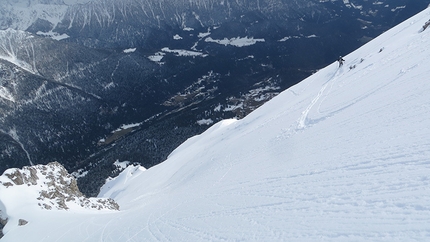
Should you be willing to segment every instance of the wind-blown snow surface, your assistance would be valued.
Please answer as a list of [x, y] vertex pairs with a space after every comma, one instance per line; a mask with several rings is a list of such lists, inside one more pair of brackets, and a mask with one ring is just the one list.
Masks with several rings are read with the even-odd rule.
[[[334, 63], [281, 94], [240, 121], [228, 120], [218, 123], [201, 135], [190, 139], [173, 152], [165, 162], [146, 171], [137, 167], [129, 167], [117, 178], [107, 184], [102, 195], [111, 196], [119, 203], [122, 211], [105, 213], [63, 212], [35, 210], [25, 215], [28, 225], [7, 224], [2, 241], [220, 241], [423, 241], [430, 240], [430, 67], [430, 31], [418, 32], [430, 16], [429, 8], [343, 58], [347, 61], [341, 69]], [[7, 214], [12, 217], [19, 212], [9, 208], [10, 204], [4, 204]]]

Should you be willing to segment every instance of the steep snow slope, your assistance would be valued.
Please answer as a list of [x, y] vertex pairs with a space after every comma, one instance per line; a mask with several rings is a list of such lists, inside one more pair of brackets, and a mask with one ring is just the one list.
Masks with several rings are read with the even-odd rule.
[[218, 123], [201, 135], [190, 139], [172, 153], [165, 162], [146, 171], [137, 167], [129, 167], [117, 178], [107, 183], [100, 195], [114, 198], [122, 209], [118, 212], [90, 213], [74, 210], [66, 212], [34, 210], [26, 214], [21, 213], [10, 204], [2, 204], [4, 216], [15, 217], [17, 213], [30, 223], [23, 226], [7, 223], [2, 241], [77, 241], [219, 241], [223, 240], [266, 241], [424, 241], [430, 239], [430, 140], [430, 109], [429, 94], [430, 30], [420, 32], [421, 27], [430, 19], [430, 8], [396, 27], [344, 58], [346, 62], [342, 68], [333, 63], [297, 85], [289, 89], [240, 121], [228, 120]]

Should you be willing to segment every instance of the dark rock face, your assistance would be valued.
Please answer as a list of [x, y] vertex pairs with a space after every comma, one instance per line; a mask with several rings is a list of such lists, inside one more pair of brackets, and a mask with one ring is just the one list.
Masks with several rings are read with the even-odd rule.
[[19, 219], [18, 222], [18, 226], [22, 226], [28, 224], [28, 223], [29, 222], [24, 219]]
[[[336, 60], [338, 56], [348, 53], [394, 25], [426, 7], [430, 1], [401, 0], [393, 1], [341, 1], [239, 0], [235, 1], [217, 0], [172, 1], [168, 0], [81, 1], [62, 10], [63, 2], [46, 0], [42, 2], [61, 17], [57, 23], [39, 16], [22, 31], [9, 29], [0, 31], [0, 170], [32, 164], [46, 164], [57, 159], [70, 171], [85, 170], [89, 173], [77, 180], [85, 194], [94, 196], [105, 179], [115, 169], [111, 164], [117, 160], [128, 160], [149, 167], [163, 161], [172, 150], [189, 137], [201, 133], [211, 124], [225, 118], [241, 118], [280, 92], [302, 80], [320, 68]], [[0, 25], [2, 29], [20, 26], [19, 17], [4, 8], [0, 12]], [[60, 42], [47, 37], [54, 33], [55, 37], [66, 36]]]
[[4, 227], [7, 223], [7, 219], [4, 219], [2, 216], [2, 212], [0, 209], [0, 239], [4, 236], [3, 229]]

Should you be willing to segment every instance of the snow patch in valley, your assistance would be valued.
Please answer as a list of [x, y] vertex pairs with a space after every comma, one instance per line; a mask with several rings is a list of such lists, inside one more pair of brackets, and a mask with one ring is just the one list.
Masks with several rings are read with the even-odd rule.
[[117, 85], [113, 82], [111, 82], [109, 83], [103, 87], [104, 90], [108, 90], [115, 87]]
[[297, 36], [288, 36], [283, 38], [277, 41], [280, 42], [284, 42], [291, 39], [296, 38], [294, 39], [298, 39], [301, 37]]
[[174, 41], [175, 40], [179, 40], [184, 39], [182, 37], [177, 34], [173, 36]]
[[71, 173], [72, 176], [78, 179], [79, 178], [85, 177], [88, 173], [89, 172], [83, 169], [80, 169], [76, 171]]
[[241, 47], [250, 46], [255, 44], [258, 42], [265, 42], [265, 39], [254, 39], [252, 36], [251, 38], [247, 37], [239, 38], [241, 37], [233, 38], [229, 39], [225, 38], [221, 40], [213, 39], [210, 37], [209, 37], [205, 39], [205, 42], [211, 42], [216, 43], [222, 45], [226, 45], [224, 46], [231, 45], [237, 47]]
[[219, 103], [214, 109], [215, 112], [220, 112], [222, 107], [221, 103], [220, 105]]
[[198, 35], [198, 39], [199, 37], [201, 39], [206, 37], [210, 35], [211, 34], [210, 29], [210, 28], [206, 31], [208, 32], [203, 33], [199, 33]]
[[243, 108], [243, 106], [244, 106], [242, 102], [236, 105], [226, 105], [228, 106], [224, 108], [223, 111], [225, 112], [229, 112], [234, 111], [234, 110]]
[[118, 168], [122, 170], [126, 169], [130, 164], [130, 162], [129, 161], [125, 161], [121, 162], [118, 160], [116, 161], [115, 161], [113, 165], [114, 165]]
[[161, 63], [161, 61], [163, 58], [165, 54], [166, 53], [160, 52], [159, 52], [155, 53], [155, 54], [148, 57], [148, 59], [154, 62]]
[[111, 132], [114, 133], [124, 130], [129, 129], [131, 129], [136, 127], [140, 127], [138, 126], [142, 125], [142, 123], [136, 123], [132, 124], [124, 124], [120, 126], [121, 127], [113, 131]]
[[125, 53], [132, 53], [136, 51], [136, 48], [129, 48], [122, 51]]
[[198, 120], [197, 123], [197, 124], [202, 125], [210, 125], [214, 123], [215, 122], [211, 119], [200, 119], [202, 120]]
[[308, 38], [308, 39], [311, 38], [317, 38], [318, 36], [313, 34], [312, 35], [306, 36], [287, 36], [277, 41], [280, 42], [284, 42], [291, 39], [295, 39]]
[[406, 6], [401, 6], [391, 9], [392, 13], [393, 12], [406, 8]]
[[168, 53], [172, 53], [176, 55], [177, 56], [191, 56], [198, 57], [196, 56], [205, 57], [208, 55], [200, 52], [185, 50], [177, 49], [173, 49], [173, 50], [167, 47], [164, 48], [162, 48], [162, 51]]

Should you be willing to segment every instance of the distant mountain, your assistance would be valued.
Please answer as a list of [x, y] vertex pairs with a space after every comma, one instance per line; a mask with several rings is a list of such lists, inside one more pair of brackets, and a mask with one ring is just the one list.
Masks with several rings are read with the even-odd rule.
[[241, 118], [289, 87], [302, 80], [322, 67], [336, 60], [338, 56], [353, 50], [394, 25], [426, 7], [430, 0], [422, 1], [289, 1], [271, 0], [249, 1], [204, 0], [198, 1], [154, 1], [71, 0], [65, 1], [33, 0], [29, 1], [1, 1], [0, 6], [0, 105], [0, 169], [58, 161], [77, 176], [83, 192], [88, 195], [95, 195], [106, 177], [117, 172], [113, 163], [118, 160], [138, 163], [150, 167], [166, 159], [168, 154], [189, 137], [202, 132], [214, 123], [226, 118]]
[[[45, 188], [55, 188], [57, 183], [50, 186], [47, 177], [56, 177], [59, 184], [72, 180], [57, 163], [41, 166], [7, 170], [0, 178], [0, 222], [4, 223], [2, 242], [35, 241], [298, 241], [429, 241], [430, 203], [429, 177], [430, 165], [430, 149], [428, 121], [430, 117], [429, 92], [430, 29], [422, 30], [430, 18], [430, 9], [426, 9], [344, 57], [346, 63], [341, 67], [333, 62], [296, 85], [292, 86], [240, 120], [228, 119], [218, 122], [201, 134], [190, 138], [171, 153], [167, 160], [146, 170], [140, 166], [124, 162], [113, 162], [118, 169], [126, 169], [117, 176], [106, 181], [98, 197], [102, 199], [114, 199], [119, 206], [120, 211], [78, 206], [72, 201], [67, 202], [68, 210], [43, 210], [43, 204], [49, 204], [49, 199], [37, 199]], [[24, 177], [23, 182], [18, 182], [18, 177]]]
[[[26, 203], [33, 203], [38, 209], [51, 210], [67, 210], [76, 208], [90, 210], [119, 210], [119, 206], [111, 199], [105, 199], [87, 198], [79, 191], [75, 178], [70, 175], [61, 164], [57, 162], [53, 162], [46, 165], [26, 166], [21, 169], [10, 169], [2, 175], [0, 183], [2, 191], [2, 202], [7, 203], [7, 197], [15, 200], [17, 196], [24, 199]], [[14, 192], [23, 188], [22, 192]], [[0, 207], [4, 210], [3, 206]]]

